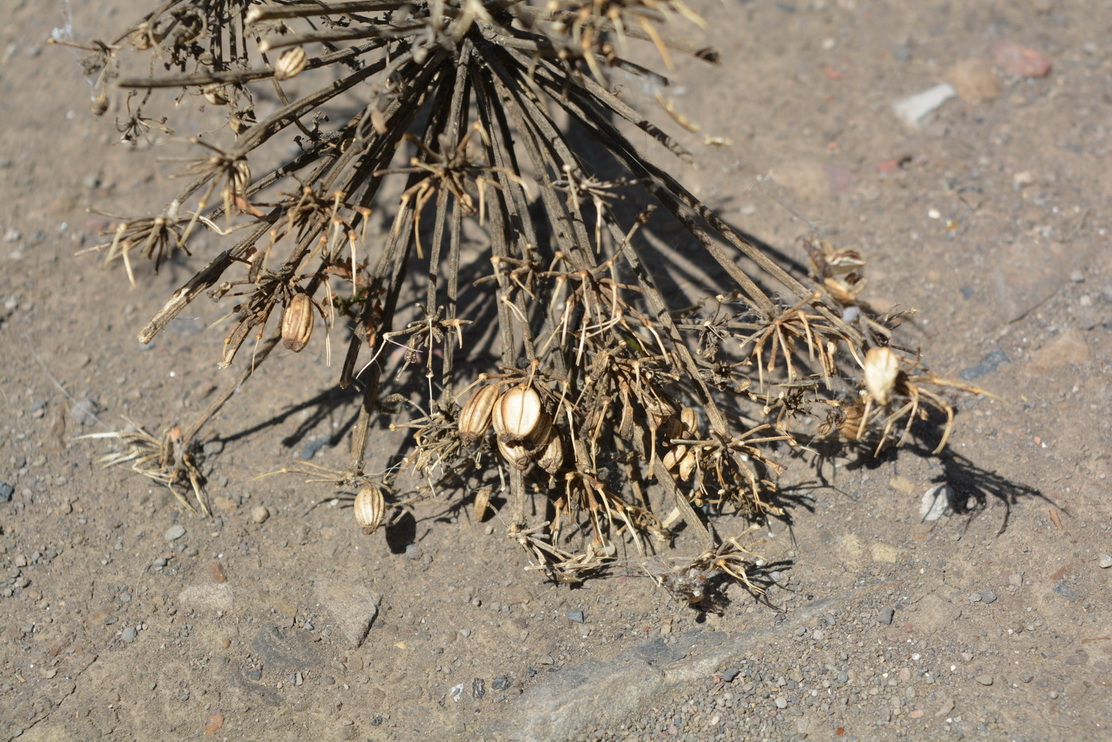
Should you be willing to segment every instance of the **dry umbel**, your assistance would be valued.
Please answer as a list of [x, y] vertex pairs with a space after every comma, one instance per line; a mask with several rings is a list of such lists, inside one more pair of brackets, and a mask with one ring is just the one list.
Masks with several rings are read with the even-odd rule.
[[[666, 90], [668, 79], [623, 55], [639, 42], [669, 67], [675, 54], [688, 54], [714, 65], [718, 54], [688, 39], [702, 21], [680, 0], [505, 2], [498, 0], [259, 4], [166, 0], [111, 39], [86, 46], [98, 111], [114, 85], [129, 90], [127, 137], [165, 128], [147, 109], [194, 98], [221, 112], [223, 125], [190, 143], [196, 154], [170, 162], [184, 184], [157, 216], [118, 217], [97, 249], [138, 282], [133, 262], [144, 257], [157, 265], [179, 254], [203, 261], [138, 334], [147, 343], [202, 295], [226, 307], [226, 336], [220, 362], [242, 368], [173, 447], [194, 452], [201, 427], [269, 360], [294, 352], [342, 350], [330, 380], [361, 395], [347, 467], [322, 479], [341, 489], [359, 484], [356, 515], [364, 529], [381, 526], [385, 499], [365, 489], [369, 433], [387, 411], [413, 436], [377, 487], [407, 482], [392, 506], [407, 507], [424, 498], [474, 498], [476, 518], [493, 510], [534, 567], [556, 581], [574, 582], [684, 542], [700, 555], [671, 581], [685, 586], [702, 573], [749, 584], [744, 544], [718, 538], [707, 518], [766, 519], [784, 514], [778, 450], [804, 451], [817, 436], [838, 432], [849, 444], [903, 442], [932, 410], [947, 417], [939, 447], [948, 439], [953, 412], [944, 390], [980, 391], [939, 377], [893, 341], [899, 317], [875, 313], [863, 300], [865, 257], [815, 238], [805, 242], [812, 275], [782, 264], [715, 214], [656, 161], [668, 153], [688, 163], [693, 155], [614, 92], [607, 75], [617, 68]], [[167, 455], [171, 448], [121, 433], [128, 450], [113, 459], [199, 498], [202, 480], [194, 458]], [[724, 277], [711, 293], [674, 301], [658, 286], [677, 256]], [[122, 56], [149, 58], [148, 77], [120, 77]], [[661, 113], [689, 130], [697, 127], [661, 92]], [[687, 231], [686, 242], [674, 249], [654, 231], [676, 225]], [[313, 333], [317, 313], [326, 331]]]

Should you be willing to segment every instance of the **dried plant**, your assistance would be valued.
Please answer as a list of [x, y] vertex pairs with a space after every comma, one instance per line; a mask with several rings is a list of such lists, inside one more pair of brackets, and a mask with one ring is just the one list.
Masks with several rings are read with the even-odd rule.
[[[703, 555], [656, 579], [693, 600], [689, 582], [714, 572], [747, 584], [748, 551], [735, 538], [721, 543], [707, 525], [712, 516], [730, 512], [755, 521], [779, 514], [776, 447], [800, 448], [821, 434], [879, 445], [905, 438], [930, 407], [946, 414], [944, 445], [954, 413], [938, 387], [980, 391], [938, 378], [890, 340], [897, 317], [877, 315], [862, 301], [864, 258], [821, 242], [807, 242], [814, 275], [793, 274], [708, 209], [652, 158], [659, 152], [690, 160], [684, 148], [609, 90], [606, 77], [619, 68], [664, 89], [667, 79], [626, 58], [637, 41], [668, 68], [677, 52], [715, 63], [718, 55], [677, 35], [703, 23], [681, 0], [354, 0], [339, 2], [165, 0], [111, 42], [92, 42], [87, 70], [98, 75], [93, 111], [103, 114], [110, 82], [127, 91], [127, 117], [117, 124], [125, 142], [168, 132], [165, 119], [144, 115], [155, 91], [166, 88], [224, 111], [221, 128], [190, 140], [197, 153], [175, 165], [187, 183], [158, 217], [123, 218], [96, 249], [123, 263], [132, 282], [136, 257], [159, 262], [186, 248], [200, 230], [228, 237], [232, 243], [178, 289], [138, 336], [147, 343], [202, 293], [230, 307], [222, 365], [229, 365], [252, 335], [255, 346], [247, 368], [177, 444], [189, 451], [200, 428], [281, 342], [292, 353], [309, 345], [318, 316], [325, 326], [324, 343], [346, 343], [337, 383], [363, 391], [348, 470], [322, 477], [338, 487], [364, 487], [367, 433], [382, 412], [396, 412], [391, 426], [414, 432], [401, 467], [373, 485], [374, 502], [359, 503], [363, 526], [373, 531], [385, 512], [424, 497], [474, 497], [480, 519], [504, 497], [498, 516], [538, 569], [557, 581], [579, 581], [622, 559], [644, 559], [669, 546], [682, 525]], [[688, 305], [661, 289], [662, 262], [644, 233], [663, 217], [678, 221], [689, 234], [691, 258], [722, 272], [722, 292]], [[120, 434], [136, 453], [119, 458], [201, 494], [199, 474], [181, 479], [155, 437]], [[416, 385], [384, 375], [384, 362], [398, 347]], [[128, 55], [150, 59], [147, 77], [122, 76]], [[868, 358], [885, 353], [885, 378], [876, 386]], [[377, 211], [388, 217], [389, 233], [377, 237], [371, 221]], [[694, 127], [660, 94], [663, 110], [683, 127]], [[408, 495], [396, 487], [405, 472], [416, 475]], [[402, 309], [418, 297], [419, 315]]]

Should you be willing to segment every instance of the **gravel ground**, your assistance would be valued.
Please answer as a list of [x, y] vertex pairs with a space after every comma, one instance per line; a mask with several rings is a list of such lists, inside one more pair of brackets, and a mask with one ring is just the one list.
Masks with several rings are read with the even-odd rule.
[[[143, 479], [93, 465], [106, 446], [75, 436], [117, 427], [123, 415], [158, 430], [190, 417], [225, 380], [213, 371], [222, 339], [214, 307], [200, 306], [147, 349], [135, 347], [135, 332], [194, 268], [172, 263], [131, 290], [118, 270], [100, 271], [93, 256], [73, 257], [109, 222], [84, 207], [120, 213], [156, 207], [175, 184], [146, 174], [149, 149], [115, 147], [112, 122], [93, 119], [75, 54], [43, 42], [69, 15], [78, 38], [105, 35], [143, 3], [73, 1], [0, 5], [0, 486], [0, 740], [113, 739], [651, 739], [1110, 739], [1112, 642], [1110, 501], [1112, 261], [1107, 205], [1112, 197], [1109, 5], [1078, 0], [894, 3], [854, 1], [698, 3], [724, 61], [718, 69], [677, 58], [675, 104], [704, 131], [675, 133], [699, 155], [679, 176], [726, 218], [801, 261], [798, 238], [814, 231], [867, 255], [873, 304], [917, 307], [906, 342], [921, 346], [937, 371], [983, 386], [998, 397], [959, 400], [955, 436], [940, 457], [918, 444], [883, 456], [796, 457], [783, 483], [799, 504], [759, 535], [776, 580], [762, 602], [732, 587], [722, 616], [682, 606], [632, 567], [574, 590], [541, 582], [496, 518], [480, 523], [431, 501], [393, 529], [364, 538], [342, 506], [309, 507], [329, 492], [291, 477], [255, 478], [295, 459], [342, 466], [347, 449], [331, 437], [353, 415], [354, 403], [333, 389], [323, 358], [308, 352], [269, 364], [261, 393], [239, 395], [214, 424], [211, 521], [191, 516]], [[633, 78], [616, 82], [628, 100], [647, 109], [654, 104]], [[904, 122], [892, 106], [908, 100], [934, 106]], [[372, 449], [392, 452], [402, 434], [380, 433]], [[727, 146], [704, 146], [706, 135], [729, 137]]]

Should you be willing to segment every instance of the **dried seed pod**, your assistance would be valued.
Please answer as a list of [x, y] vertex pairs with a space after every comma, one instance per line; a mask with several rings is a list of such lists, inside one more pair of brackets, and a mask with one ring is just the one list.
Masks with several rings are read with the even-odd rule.
[[662, 439], [667, 440], [684, 437], [684, 429], [679, 417], [675, 415], [671, 415], [663, 421], [659, 427], [658, 431]]
[[511, 444], [520, 443], [533, 434], [542, 421], [543, 409], [540, 395], [529, 385], [518, 385], [507, 391], [498, 402], [493, 411], [492, 422], [498, 436]]
[[877, 404], [884, 406], [888, 404], [899, 373], [899, 360], [895, 353], [888, 347], [876, 347], [870, 349], [866, 355], [864, 366], [865, 385], [868, 392]]
[[695, 447], [691, 448], [679, 462], [678, 469], [680, 479], [683, 481], [689, 480], [696, 467], [698, 459]]
[[109, 97], [103, 92], [99, 92], [98, 94], [92, 97], [91, 108], [93, 115], [97, 116], [101, 116], [108, 110], [110, 103]]
[[683, 435], [690, 437], [698, 431], [698, 417], [696, 412], [693, 408], [685, 407], [680, 411], [680, 420], [684, 430]]
[[554, 431], [544, 448], [537, 462], [540, 467], [550, 474], [554, 474], [562, 467], [564, 459], [564, 450], [561, 437], [558, 431]]
[[523, 470], [527, 469], [532, 461], [532, 457], [529, 451], [524, 445], [508, 443], [500, 436], [497, 440], [497, 445], [500, 453], [509, 463], [519, 469]]
[[670, 470], [676, 467], [684, 457], [688, 449], [686, 445], [679, 444], [675, 446], [667, 451], [662, 458], [662, 462], [665, 467]]
[[380, 527], [386, 511], [385, 501], [381, 489], [372, 485], [368, 485], [360, 489], [354, 501], [354, 512], [357, 523], [362, 529], [364, 534], [371, 534]]
[[275, 78], [280, 81], [289, 79], [299, 74], [306, 68], [308, 60], [307, 55], [302, 47], [293, 47], [282, 54], [275, 65]]
[[861, 403], [854, 403], [846, 407], [837, 424], [838, 431], [848, 441], [855, 442], [863, 438], [867, 429], [863, 421], [864, 407]]
[[480, 439], [486, 432], [490, 425], [493, 411], [497, 405], [501, 392], [499, 384], [488, 384], [477, 389], [468, 399], [461, 411], [458, 426], [461, 437], [467, 442], [472, 443]]
[[225, 87], [216, 83], [205, 85], [202, 89], [202, 94], [209, 103], [213, 105], [223, 106], [229, 103], [229, 99]]
[[553, 435], [554, 429], [554, 421], [552, 417], [542, 410], [539, 419], [532, 431], [523, 441], [528, 447], [536, 449], [547, 445]]
[[294, 352], [300, 352], [308, 343], [311, 337], [314, 324], [313, 308], [311, 298], [305, 292], [297, 292], [284, 310], [282, 320], [282, 335], [283, 345], [288, 349]]

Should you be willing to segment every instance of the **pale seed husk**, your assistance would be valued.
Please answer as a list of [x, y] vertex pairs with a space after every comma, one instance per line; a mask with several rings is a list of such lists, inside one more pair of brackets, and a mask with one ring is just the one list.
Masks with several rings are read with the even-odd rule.
[[870, 349], [866, 355], [864, 366], [865, 385], [868, 392], [877, 404], [884, 406], [888, 404], [899, 373], [899, 360], [895, 353], [888, 347], [876, 347]]
[[490, 500], [493, 493], [493, 487], [484, 487], [479, 489], [476, 493], [473, 510], [473, 516], [476, 521], [482, 521], [489, 507]]
[[386, 511], [384, 496], [380, 488], [368, 485], [360, 489], [354, 501], [354, 513], [357, 524], [361, 527], [364, 534], [372, 534], [381, 524]]
[[517, 444], [527, 439], [537, 428], [542, 423], [543, 409], [540, 395], [529, 385], [518, 385], [507, 391], [498, 402], [492, 414], [492, 422], [499, 437], [508, 443]]
[[301, 47], [294, 47], [283, 53], [275, 65], [275, 78], [280, 81], [289, 79], [298, 75], [306, 68], [308, 60], [305, 50]]
[[458, 425], [461, 438], [466, 442], [473, 443], [481, 438], [486, 432], [490, 426], [493, 412], [501, 395], [500, 387], [496, 384], [488, 384], [477, 389], [468, 399], [461, 411]]
[[299, 292], [293, 297], [288, 306], [284, 309], [282, 321], [282, 339], [284, 347], [294, 352], [299, 352], [305, 348], [311, 337], [314, 324], [313, 307], [310, 297], [305, 293]]

